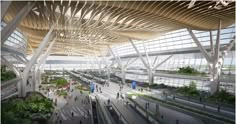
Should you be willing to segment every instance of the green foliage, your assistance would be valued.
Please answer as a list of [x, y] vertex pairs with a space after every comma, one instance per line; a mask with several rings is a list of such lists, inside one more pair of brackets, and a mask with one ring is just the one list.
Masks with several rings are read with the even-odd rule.
[[201, 75], [206, 75], [205, 71], [204, 73], [203, 71], [202, 73], [193, 68], [189, 66], [185, 67], [182, 67], [181, 69], [181, 66], [177, 72], [181, 74], [185, 74], [196, 75], [200, 74]]
[[14, 72], [9, 70], [8, 72], [6, 69], [6, 65], [1, 65], [1, 81], [5, 81], [10, 80], [16, 78], [16, 76]]
[[149, 86], [151, 87], [150, 88], [156, 89], [163, 88], [167, 88], [169, 87], [164, 84], [153, 84]]
[[209, 99], [213, 101], [217, 101], [222, 103], [235, 104], [235, 96], [227, 92], [227, 91], [223, 89], [221, 90], [218, 92], [217, 92], [209, 97]]
[[178, 92], [184, 95], [191, 96], [199, 96], [200, 94], [196, 87], [196, 83], [193, 81], [191, 81], [189, 86], [186, 86], [178, 88], [177, 91]]
[[2, 124], [30, 124], [37, 123], [33, 121], [35, 121], [35, 116], [33, 115], [37, 115], [37, 118], [42, 120], [46, 120], [50, 117], [47, 115], [51, 115], [52, 112], [54, 107], [52, 101], [48, 99], [38, 95], [33, 95], [24, 100], [22, 99], [13, 99], [6, 102], [2, 103], [2, 107], [1, 111], [2, 115], [1, 114]]
[[61, 87], [67, 84], [67, 80], [63, 78], [60, 78], [56, 79], [52, 82], [54, 83], [58, 86], [56, 87]]
[[57, 94], [57, 95], [62, 96], [67, 96], [67, 92], [64, 90], [59, 91], [58, 89]]

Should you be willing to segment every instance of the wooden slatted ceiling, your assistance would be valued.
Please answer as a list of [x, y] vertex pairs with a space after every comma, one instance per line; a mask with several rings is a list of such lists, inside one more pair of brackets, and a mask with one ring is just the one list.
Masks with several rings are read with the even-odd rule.
[[[213, 30], [217, 28], [217, 23], [220, 18], [223, 22], [222, 27], [229, 26], [235, 22], [235, 2], [233, 2], [219, 10], [215, 9], [209, 9], [209, 6], [213, 6], [217, 3], [214, 1], [197, 1], [192, 8], [188, 9], [189, 1], [51, 1], [44, 2], [36, 2], [35, 6], [18, 27], [20, 29], [27, 34], [29, 38], [29, 42], [33, 48], [37, 48], [40, 43], [52, 24], [56, 24], [57, 39], [53, 49], [52, 53], [68, 54], [68, 51], [79, 53], [80, 51], [85, 54], [99, 54], [107, 48], [107, 45], [114, 45], [123, 43], [128, 41], [127, 36], [136, 39], [150, 39], [158, 36], [163, 33], [187, 27], [198, 30]], [[20, 2], [12, 2], [12, 3], [4, 19], [8, 23], [26, 4], [27, 3], [22, 1]], [[32, 53], [30, 47], [28, 50], [28, 54]], [[59, 35], [63, 32], [63, 36]]]

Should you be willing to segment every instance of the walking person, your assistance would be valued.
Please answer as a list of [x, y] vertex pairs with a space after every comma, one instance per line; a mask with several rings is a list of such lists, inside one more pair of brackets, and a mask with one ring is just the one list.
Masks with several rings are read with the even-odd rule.
[[91, 115], [90, 114], [89, 110], [87, 110], [87, 116]]
[[74, 117], [74, 112], [71, 113], [72, 117]]
[[119, 97], [119, 92], [117, 92], [117, 100]]

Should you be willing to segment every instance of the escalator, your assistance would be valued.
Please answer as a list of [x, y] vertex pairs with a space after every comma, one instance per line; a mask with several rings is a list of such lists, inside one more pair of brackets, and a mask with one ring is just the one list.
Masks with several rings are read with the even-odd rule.
[[99, 101], [96, 97], [92, 96], [90, 96], [91, 104], [92, 116], [92, 120], [93, 124], [114, 124], [111, 119], [111, 118], [107, 116], [107, 111], [103, 111], [105, 110], [105, 106], [101, 105]]

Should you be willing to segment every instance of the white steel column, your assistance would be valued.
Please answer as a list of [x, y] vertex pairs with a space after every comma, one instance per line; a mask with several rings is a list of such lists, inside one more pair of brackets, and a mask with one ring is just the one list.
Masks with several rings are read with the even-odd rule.
[[25, 6], [25, 7], [21, 9], [19, 13], [13, 18], [15, 19], [10, 20], [12, 21], [8, 23], [7, 26], [2, 29], [1, 34], [1, 44], [3, 44], [8, 38], [20, 23], [26, 16], [31, 10], [34, 5], [34, 3], [30, 2], [28, 2]]
[[11, 4], [11, 1], [7, 1], [3, 0], [5, 1], [2, 0], [1, 3], [1, 20], [2, 22], [8, 9]]
[[171, 55], [164, 60], [160, 63], [155, 66], [154, 66], [156, 62], [157, 58], [157, 57], [156, 55], [155, 59], [151, 65], [151, 62], [149, 61], [149, 57], [147, 52], [146, 49], [145, 45], [143, 43], [145, 51], [145, 52], [147, 59], [148, 63], [146, 63], [142, 56], [135, 45], [131, 39], [130, 40], [130, 41], [137, 54], [139, 55], [139, 57], [145, 66], [148, 72], [148, 74], [149, 84], [153, 84], [154, 83], [154, 79], [153, 74], [157, 67], [158, 68], [160, 66], [172, 57], [174, 55]]
[[17, 55], [12, 54], [12, 56], [22, 63], [23, 64], [27, 63], [28, 62], [24, 60]]
[[35, 64], [34, 67], [33, 65], [31, 71], [32, 69], [32, 74], [31, 72], [32, 76], [32, 80], [31, 78], [30, 82], [31, 85], [32, 91], [35, 91], [36, 87], [36, 82], [35, 82], [37, 79], [37, 73], [36, 68], [37, 68]]
[[218, 91], [219, 91], [219, 80], [221, 73], [221, 69], [223, 64], [224, 58], [228, 53], [233, 46], [234, 46], [235, 42], [235, 35], [233, 38], [229, 43], [229, 44], [222, 48], [222, 51], [220, 51], [220, 35], [221, 25], [221, 21], [219, 21], [219, 23], [217, 35], [215, 47], [213, 47], [212, 35], [210, 31], [211, 54], [210, 56], [205, 49], [203, 47], [196, 37], [193, 33], [191, 29], [188, 29], [188, 31], [190, 35], [193, 39], [194, 41], [197, 45], [203, 55], [206, 59], [208, 63], [209, 67], [210, 80], [211, 84], [210, 83], [211, 94], [213, 94]]
[[126, 63], [128, 64], [124, 65], [126, 69], [130, 64], [131, 64], [137, 60], [138, 58], [138, 57], [134, 59], [131, 61]]
[[51, 37], [52, 32], [54, 28], [54, 26], [52, 26], [48, 33], [46, 35], [43, 40], [40, 44], [38, 48], [35, 53], [30, 60], [26, 65], [26, 66], [23, 72], [23, 77], [22, 90], [21, 97], [25, 97], [26, 95], [26, 85], [28, 77], [29, 72], [33, 64], [35, 64], [36, 61], [41, 53], [42, 52], [49, 41]]
[[[153, 75], [153, 70], [151, 64], [150, 66], [150, 62], [146, 63], [142, 56], [135, 45], [131, 39], [129, 39], [132, 45], [136, 52], [139, 56], [139, 57], [143, 63], [146, 68], [148, 72], [148, 74], [149, 84], [153, 84], [153, 78], [154, 80]], [[147, 55], [146, 48], [145, 50], [146, 55], [148, 62], [149, 60]]]
[[145, 61], [142, 56], [139, 52], [137, 48], [134, 44], [132, 40], [130, 39], [129, 39], [132, 45], [136, 52], [139, 56], [139, 57], [143, 63], [146, 68], [147, 68], [148, 70], [149, 66]]
[[33, 90], [35, 91], [37, 87], [38, 89], [39, 84], [41, 84], [41, 75], [42, 71], [41, 70], [43, 69], [41, 65], [43, 64], [49, 55], [53, 45], [55, 42], [56, 41], [54, 37], [54, 40], [51, 42], [46, 51], [43, 55], [42, 54], [38, 60], [38, 62], [35, 66], [34, 73], [33, 73], [35, 78], [32, 79], [34, 79], [33, 84], [34, 82], [33, 87], [34, 85]]
[[110, 82], [110, 66], [108, 66], [108, 62], [105, 58], [105, 54], [101, 57], [103, 57], [103, 59], [105, 66], [107, 70], [107, 74], [108, 82]]
[[34, 71], [36, 72], [35, 75], [36, 73], [35, 83], [37, 89], [40, 83], [41, 85], [41, 74], [44, 70], [44, 64], [47, 58], [50, 54], [50, 52], [56, 40], [55, 37], [48, 47], [45, 53], [41, 56], [37, 65], [37, 66]]
[[174, 55], [171, 55], [165, 59], [154, 67], [153, 70], [155, 70], [164, 63], [172, 57]]
[[125, 81], [126, 70], [126, 66], [122, 64], [122, 62], [119, 55], [118, 57], [117, 57], [109, 46], [108, 47], [110, 52], [113, 56], [117, 62], [121, 70], [121, 72], [122, 84], [123, 84], [127, 83]]
[[[3, 64], [7, 65], [10, 69], [11, 67], [11, 71], [12, 69], [15, 73], [17, 78], [20, 78], [18, 77], [22, 78], [21, 72], [11, 63], [9, 62], [2, 56], [1, 59], [2, 62], [3, 60]], [[21, 92], [23, 90], [21, 88], [21, 84], [22, 80], [19, 80], [17, 84], [18, 96]]]
[[98, 60], [97, 56], [95, 55], [94, 55], [96, 62], [99, 68], [99, 75], [101, 75], [101, 60]]
[[119, 60], [114, 53], [110, 47], [109, 45], [108, 47], [110, 52], [113, 56], [115, 59], [115, 60], [118, 64], [121, 69], [121, 67], [122, 66]]
[[126, 73], [126, 69], [123, 65], [121, 68], [122, 83], [125, 84]]

